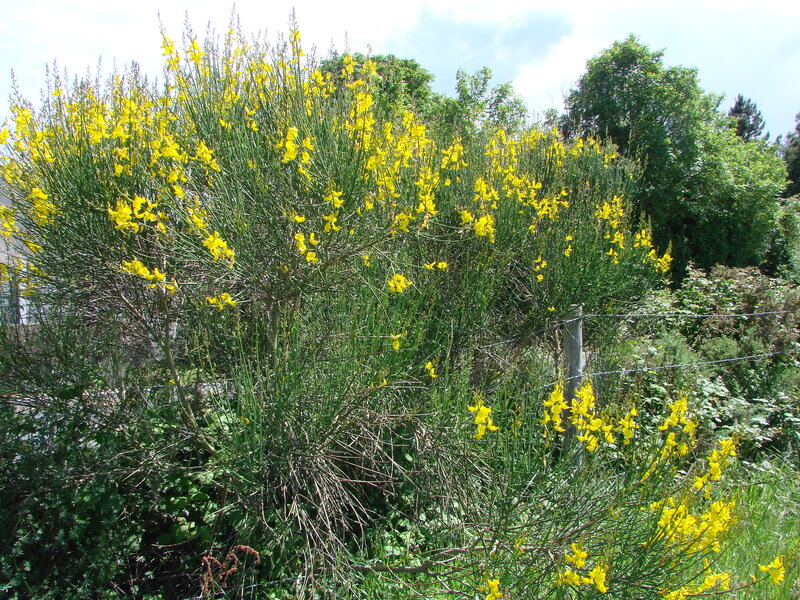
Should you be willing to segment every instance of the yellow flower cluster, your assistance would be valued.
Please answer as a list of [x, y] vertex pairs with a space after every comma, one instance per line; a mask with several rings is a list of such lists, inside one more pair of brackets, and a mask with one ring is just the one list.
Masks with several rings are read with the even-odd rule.
[[493, 578], [487, 577], [485, 584], [477, 588], [482, 592], [486, 592], [485, 600], [496, 600], [504, 597], [500, 590], [500, 582], [499, 578]]
[[162, 233], [166, 231], [164, 224], [167, 218], [166, 213], [162, 212], [154, 213], [158, 205], [136, 194], [130, 202], [118, 198], [114, 208], [107, 207], [106, 211], [110, 219], [114, 224], [116, 229], [125, 232], [130, 231], [134, 233], [138, 233], [143, 230], [145, 224], [152, 223], [158, 232]]
[[436, 374], [434, 365], [432, 361], [428, 361], [425, 365], [425, 368], [429, 376], [433, 379], [438, 377], [438, 375]]
[[661, 541], [667, 544], [673, 544], [679, 547], [683, 552], [692, 553], [703, 552], [710, 549], [717, 553], [721, 551], [720, 541], [733, 523], [735, 519], [733, 512], [736, 503], [732, 500], [728, 502], [722, 501], [713, 502], [708, 510], [694, 515], [686, 499], [676, 503], [675, 497], [670, 497], [665, 500], [651, 503], [650, 510], [659, 514], [658, 529], [650, 543]]
[[10, 238], [11, 236], [20, 232], [20, 228], [15, 225], [15, 216], [13, 208], [8, 207], [4, 205], [0, 205], [0, 235], [6, 238]]
[[659, 430], [667, 433], [661, 448], [659, 458], [648, 468], [641, 481], [648, 479], [659, 466], [673, 459], [687, 455], [696, 445], [695, 435], [698, 424], [696, 420], [688, 418], [688, 399], [685, 395], [679, 397], [676, 401], [668, 405], [670, 413], [659, 426]]
[[217, 261], [223, 259], [229, 262], [229, 266], [232, 267], [235, 260], [235, 254], [234, 250], [230, 249], [226, 241], [220, 237], [219, 233], [215, 230], [204, 239], [203, 244], [208, 250], [214, 261]]
[[446, 270], [448, 266], [448, 263], [444, 261], [435, 261], [430, 263], [426, 263], [423, 265], [426, 270], [432, 270], [436, 269], [441, 270]]
[[389, 334], [392, 341], [392, 349], [396, 351], [400, 350], [401, 342], [401, 338], [406, 337], [406, 332], [401, 334]]
[[476, 392], [473, 397], [474, 405], [468, 407], [468, 411], [476, 413], [474, 423], [477, 427], [475, 439], [482, 439], [485, 435], [487, 431], [492, 432], [496, 431], [500, 428], [494, 424], [490, 415], [492, 408], [485, 405], [482, 396]]
[[191, 157], [205, 167], [207, 172], [210, 170], [217, 171], [221, 170], [219, 165], [213, 154], [213, 152], [206, 144], [204, 140], [200, 140], [196, 148], [195, 156]]
[[[581, 585], [592, 586], [601, 593], [608, 593], [607, 580], [607, 567], [597, 564], [583, 576], [579, 571], [568, 569], [558, 573], [557, 583], [560, 585], [581, 586]], [[570, 546], [572, 553], [565, 554], [565, 560], [577, 569], [584, 569], [588, 557], [588, 553], [581, 544], [572, 543]]]
[[401, 273], [396, 273], [386, 282], [390, 292], [400, 294], [404, 292], [408, 287], [412, 285], [412, 282]]
[[311, 152], [315, 150], [313, 137], [308, 136], [304, 137], [300, 143], [296, 142], [300, 132], [296, 126], [287, 126], [285, 136], [275, 144], [275, 148], [283, 153], [281, 160], [282, 163], [296, 162], [298, 171], [309, 181], [311, 180], [311, 175], [307, 168], [311, 160]]
[[[299, 253], [304, 256], [308, 263], [318, 263], [319, 261], [316, 251], [310, 250], [306, 242], [306, 236], [302, 233], [295, 233], [294, 238]], [[314, 232], [311, 232], [307, 242], [313, 246], [319, 245], [319, 241]]]
[[710, 499], [710, 492], [711, 482], [715, 482], [720, 480], [722, 470], [736, 454], [735, 443], [732, 438], [719, 440], [719, 449], [714, 449], [707, 459], [708, 463], [708, 470], [702, 475], [695, 478], [693, 487], [698, 490], [703, 490], [707, 499]]
[[40, 187], [34, 187], [31, 191], [28, 197], [31, 202], [32, 215], [34, 220], [38, 225], [43, 226], [49, 225], [53, 222], [53, 218], [57, 211], [56, 207], [52, 202], [48, 200], [49, 195], [43, 191]]
[[582, 442], [589, 452], [594, 452], [600, 441], [600, 435], [609, 444], [615, 444], [615, 439], [613, 435], [614, 423], [604, 415], [598, 415], [596, 411], [594, 390], [590, 381], [586, 381], [576, 391], [570, 407], [571, 411], [570, 420], [578, 432], [576, 439]]
[[554, 430], [562, 433], [566, 431], [563, 425], [561, 414], [569, 408], [565, 400], [563, 392], [563, 384], [557, 383], [550, 395], [544, 402], [545, 411], [544, 416], [539, 422], [545, 426], [544, 432], [546, 437], [548, 433], [548, 429], [547, 425], [551, 423]]
[[157, 268], [151, 270], [147, 267], [138, 259], [134, 259], [130, 261], [123, 261], [121, 264], [121, 270], [129, 274], [138, 276], [150, 282], [154, 282], [146, 286], [151, 289], [160, 289], [161, 291], [168, 292], [172, 295], [177, 291], [177, 284], [174, 279], [170, 282], [166, 282], [166, 275]]
[[708, 561], [705, 561], [705, 571], [707, 574], [702, 582], [696, 585], [687, 585], [663, 595], [661, 600], [684, 600], [687, 598], [693, 598], [705, 595], [710, 590], [717, 588], [718, 591], [728, 591], [730, 588], [730, 581], [731, 577], [730, 573], [725, 572], [719, 573], [711, 573]]
[[783, 582], [785, 578], [785, 569], [784, 556], [780, 555], [767, 565], [758, 565], [759, 570], [762, 572], [768, 573], [772, 583], [777, 586]]
[[550, 425], [556, 433], [565, 433], [564, 422], [562, 415], [566, 410], [569, 414], [569, 422], [576, 427], [578, 434], [576, 438], [581, 441], [589, 452], [595, 452], [601, 440], [610, 445], [616, 445], [615, 432], [622, 433], [624, 443], [629, 444], [634, 435], [634, 431], [638, 426], [633, 418], [639, 414], [634, 407], [623, 417], [615, 422], [611, 417], [605, 414], [597, 414], [594, 391], [590, 381], [586, 381], [575, 391], [575, 398], [568, 404], [564, 397], [564, 389], [562, 384], [556, 384], [549, 397], [543, 402], [545, 410], [544, 415], [540, 422], [544, 426], [546, 437]]
[[227, 306], [235, 306], [237, 303], [231, 296], [228, 292], [223, 292], [217, 296], [212, 297], [206, 296], [206, 300], [208, 304], [215, 307], [221, 311]]

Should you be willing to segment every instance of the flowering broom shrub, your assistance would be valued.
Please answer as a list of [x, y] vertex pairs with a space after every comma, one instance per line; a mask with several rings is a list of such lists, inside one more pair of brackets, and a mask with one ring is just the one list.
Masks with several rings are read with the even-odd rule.
[[[185, 33], [182, 49], [164, 35], [165, 79], [156, 87], [133, 69], [106, 83], [51, 81], [39, 108], [18, 99], [2, 132], [2, 171], [14, 204], [0, 215], [3, 240], [22, 249], [0, 272], [16, 279], [41, 316], [39, 339], [77, 320], [87, 347], [76, 343], [70, 368], [85, 374], [65, 411], [107, 398], [108, 404], [78, 439], [85, 458], [73, 476], [83, 485], [120, 487], [125, 511], [140, 521], [141, 531], [109, 551], [109, 558], [82, 590], [161, 591], [168, 596], [238, 585], [302, 595], [401, 596], [410, 588], [430, 596], [492, 597], [542, 595], [671, 593], [692, 579], [682, 576], [714, 553], [733, 519], [734, 504], [707, 496], [719, 469], [688, 482], [675, 474], [693, 463], [684, 420], [669, 418], [663, 445], [637, 444], [636, 409], [602, 405], [586, 387], [574, 405], [546, 390], [544, 407], [532, 389], [559, 373], [545, 362], [528, 370], [532, 343], [484, 352], [491, 344], [552, 325], [576, 303], [598, 312], [637, 300], [667, 274], [671, 257], [655, 252], [647, 225], [632, 222], [625, 192], [637, 180], [635, 167], [596, 139], [565, 140], [556, 129], [458, 138], [406, 110], [386, 112], [376, 100], [379, 80], [373, 63], [344, 56], [339, 74], [323, 73], [304, 52], [297, 29], [272, 48], [229, 31], [221, 44]], [[81, 544], [63, 550], [64, 563], [17, 571], [34, 546], [18, 541], [91, 536], [77, 523], [44, 530], [22, 496], [4, 510], [16, 524], [3, 541], [9, 551], [0, 571], [14, 591], [70, 585], [86, 573], [69, 567]], [[50, 397], [65, 373], [44, 349], [8, 335], [3, 344], [30, 353], [5, 363], [8, 393]], [[553, 457], [553, 446], [567, 421], [578, 429], [577, 444], [594, 457], [580, 473]], [[234, 572], [213, 556], [236, 556], [235, 547], [253, 559]], [[110, 484], [95, 471], [113, 447], [116, 467]], [[51, 363], [50, 376], [29, 378], [25, 364]], [[25, 453], [27, 432], [11, 428], [8, 441]], [[728, 580], [709, 571], [703, 592]], [[63, 516], [81, 500], [58, 496]], [[50, 410], [41, 399], [24, 421]]]

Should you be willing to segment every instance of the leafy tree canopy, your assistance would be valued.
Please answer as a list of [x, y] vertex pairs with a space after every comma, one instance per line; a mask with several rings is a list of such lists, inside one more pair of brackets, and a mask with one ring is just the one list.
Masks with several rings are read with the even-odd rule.
[[437, 112], [441, 120], [464, 133], [473, 134], [483, 130], [493, 131], [499, 127], [509, 131], [517, 131], [524, 127], [527, 116], [527, 110], [523, 102], [515, 93], [510, 83], [504, 83], [490, 88], [492, 73], [491, 68], [485, 67], [471, 75], [460, 69], [456, 75], [456, 98], [440, 96]]
[[[368, 59], [373, 60], [380, 82], [378, 86], [378, 98], [385, 108], [391, 109], [399, 107], [408, 108], [419, 114], [424, 114], [429, 111], [434, 93], [431, 89], [430, 85], [434, 78], [432, 74], [420, 65], [416, 60], [399, 58], [394, 55], [381, 55], [367, 56], [360, 53], [353, 53], [352, 57], [357, 63], [362, 64]], [[329, 58], [323, 60], [320, 65], [320, 70], [336, 76], [340, 74], [344, 67], [344, 54], [334, 54]], [[343, 81], [335, 76], [334, 80]]]
[[788, 134], [781, 150], [786, 165], [788, 177], [788, 183], [782, 196], [787, 197], [795, 196], [800, 194], [800, 112], [796, 116], [795, 130]]
[[668, 67], [663, 64], [663, 52], [651, 50], [632, 35], [588, 61], [586, 72], [566, 99], [567, 113], [561, 123], [569, 134], [594, 134], [608, 137], [628, 156], [639, 158], [643, 164], [642, 183], [634, 198], [642, 216], [652, 220], [654, 241], [663, 249], [672, 244], [679, 278], [689, 261], [705, 267], [720, 263], [732, 266], [762, 265], [779, 228], [777, 190], [781, 190], [785, 176], [775, 151], [761, 141], [747, 141], [734, 135], [725, 116], [718, 111], [720, 97], [705, 92], [700, 86], [696, 70], [680, 66]]
[[[462, 135], [473, 135], [483, 130], [492, 131], [499, 127], [512, 131], [518, 131], [526, 124], [527, 112], [524, 103], [515, 93], [511, 84], [507, 83], [491, 86], [492, 72], [487, 66], [471, 75], [461, 69], [456, 73], [456, 96], [452, 97], [432, 91], [431, 86], [434, 76], [415, 60], [400, 58], [392, 54], [368, 56], [355, 52], [352, 57], [359, 65], [371, 58], [380, 79], [376, 96], [379, 106], [388, 113], [396, 110], [409, 109], [425, 120], [438, 122], [443, 129], [452, 133], [456, 131]], [[344, 55], [335, 54], [321, 62], [320, 70], [338, 76], [344, 67]]]

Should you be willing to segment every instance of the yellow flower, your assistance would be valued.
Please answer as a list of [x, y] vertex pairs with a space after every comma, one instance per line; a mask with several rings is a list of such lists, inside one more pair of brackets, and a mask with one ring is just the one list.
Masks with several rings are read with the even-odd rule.
[[133, 211], [130, 205], [126, 202], [121, 200], [117, 200], [115, 209], [108, 208], [106, 209], [110, 219], [115, 223], [115, 229], [125, 231], [129, 230], [138, 233], [141, 227], [132, 220], [133, 216]]
[[305, 235], [301, 233], [297, 233], [294, 235], [294, 239], [297, 245], [300, 254], [305, 254], [308, 249], [305, 242]]
[[572, 554], [567, 554], [565, 557], [566, 561], [574, 565], [578, 568], [582, 568], [585, 564], [588, 553], [582, 546], [572, 542], [571, 546]]
[[323, 218], [326, 222], [323, 230], [325, 232], [338, 231], [342, 228], [337, 225], [338, 213], [339, 212], [335, 212], [328, 215], [323, 215]]
[[500, 428], [494, 424], [491, 417], [489, 416], [492, 410], [491, 407], [485, 406], [481, 395], [476, 392], [474, 395], [475, 405], [467, 407], [470, 412], [476, 412], [474, 423], [477, 427], [475, 439], [482, 439], [487, 431], [492, 432], [496, 431]]
[[435, 373], [435, 369], [432, 362], [428, 361], [425, 366], [425, 368], [431, 378], [436, 378], [437, 374]]
[[147, 267], [138, 259], [134, 259], [130, 261], [123, 261], [121, 264], [121, 268], [124, 272], [144, 278], [148, 280], [152, 280], [152, 275]]
[[38, 187], [34, 187], [28, 197], [32, 200], [31, 204], [33, 211], [33, 217], [37, 224], [45, 226], [53, 222], [53, 216], [58, 212], [54, 204], [48, 200], [48, 194]]
[[392, 348], [396, 351], [400, 349], [400, 339], [406, 335], [407, 334], [404, 333], [400, 334], [390, 334], [390, 338], [392, 339]]
[[327, 193], [323, 200], [331, 204], [334, 209], [338, 209], [342, 206], [343, 202], [341, 196], [343, 195], [343, 191], [340, 191], [333, 188], [330, 188]]
[[235, 300], [234, 301], [228, 292], [224, 292], [219, 295], [215, 297], [210, 297], [206, 296], [206, 300], [209, 305], [215, 306], [218, 310], [222, 311], [226, 306], [234, 306], [237, 304]]
[[578, 586], [581, 582], [581, 578], [578, 574], [571, 570], [567, 570], [560, 574], [559, 572], [557, 582], [560, 585], [569, 585]]
[[476, 221], [474, 223], [474, 228], [476, 235], [483, 237], [487, 237], [492, 244], [495, 240], [495, 228], [494, 230], [495, 220], [492, 214], [487, 214], [482, 216]]
[[234, 251], [229, 248], [226, 241], [220, 237], [218, 232], [215, 231], [203, 241], [203, 245], [208, 249], [214, 261], [224, 258], [230, 261], [232, 266], [235, 256]]
[[763, 572], [769, 573], [771, 582], [778, 587], [785, 579], [785, 571], [784, 556], [780, 555], [767, 565], [758, 565], [760, 571]]
[[606, 581], [607, 571], [602, 566], [598, 565], [593, 569], [591, 570], [588, 577], [582, 579], [582, 583], [593, 584], [598, 592], [605, 593], [609, 591], [606, 585]]
[[408, 279], [402, 274], [396, 273], [387, 281], [387, 285], [390, 291], [391, 292], [401, 294], [413, 283]]
[[500, 581], [498, 577], [493, 579], [486, 579], [486, 585], [479, 587], [480, 591], [487, 592], [487, 595], [485, 596], [485, 600], [495, 600], [503, 597], [502, 593], [499, 591]]

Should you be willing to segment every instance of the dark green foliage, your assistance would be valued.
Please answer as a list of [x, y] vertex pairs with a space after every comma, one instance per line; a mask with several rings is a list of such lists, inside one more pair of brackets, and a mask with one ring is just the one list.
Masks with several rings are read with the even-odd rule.
[[788, 134], [781, 150], [787, 168], [788, 182], [783, 192], [783, 196], [787, 198], [793, 196], [800, 194], [800, 112], [796, 117], [795, 130]]
[[660, 330], [652, 341], [652, 330], [646, 341], [657, 348], [657, 364], [677, 364], [726, 360], [755, 355], [772, 354], [761, 359], [725, 362], [659, 373], [652, 382], [674, 389], [691, 389], [696, 400], [697, 414], [709, 428], [735, 435], [742, 443], [741, 455], [749, 459], [762, 456], [764, 451], [797, 451], [800, 446], [800, 415], [796, 403], [800, 388], [797, 351], [800, 343], [800, 288], [782, 280], [765, 277], [755, 268], [737, 269], [718, 266], [708, 274], [692, 267], [679, 289], [662, 293], [661, 299], [650, 306], [648, 312], [718, 315], [760, 313], [778, 313], [742, 318], [720, 317], [706, 318], [681, 317], [662, 321], [655, 326]]
[[527, 112], [523, 102], [515, 93], [510, 83], [505, 83], [490, 88], [492, 72], [487, 66], [471, 75], [460, 69], [456, 75], [456, 99], [438, 95], [432, 117], [463, 135], [473, 135], [481, 130], [492, 131], [498, 128], [503, 128], [509, 133], [519, 132], [525, 124]]
[[661, 52], [651, 50], [631, 35], [589, 61], [586, 72], [566, 99], [567, 113], [562, 123], [568, 133], [606, 135], [626, 155], [639, 158], [643, 164], [642, 187], [634, 194], [638, 208], [652, 221], [654, 242], [662, 249], [671, 243], [676, 261], [674, 275], [680, 279], [689, 261], [706, 268], [718, 263], [734, 266], [760, 265], [766, 261], [771, 242], [780, 236], [777, 195], [783, 184], [784, 175], [774, 150], [760, 141], [745, 142], [746, 138], [737, 138], [726, 126], [726, 121], [717, 110], [720, 99], [701, 90], [696, 70], [683, 67], [668, 67], [663, 64]]
[[765, 125], [762, 114], [758, 109], [755, 103], [750, 99], [746, 99], [739, 93], [733, 105], [728, 112], [728, 116], [735, 119], [734, 123], [735, 127], [736, 135], [747, 141], [759, 139], [762, 135]]
[[[400, 58], [392, 54], [366, 56], [361, 53], [355, 53], [351, 56], [360, 64], [369, 59], [374, 62], [379, 79], [376, 90], [379, 103], [388, 111], [407, 108], [420, 115], [428, 115], [435, 95], [432, 91], [430, 85], [434, 78], [432, 74], [420, 65], [416, 60]], [[321, 61], [319, 68], [322, 72], [330, 73], [335, 80], [341, 81], [339, 76], [344, 66], [343, 55], [333, 54], [332, 56]]]

